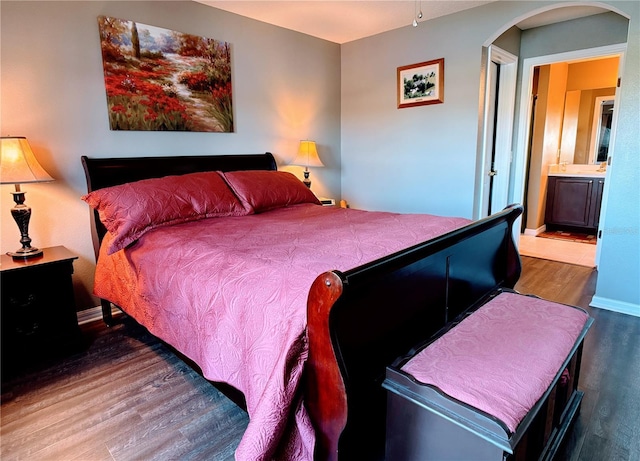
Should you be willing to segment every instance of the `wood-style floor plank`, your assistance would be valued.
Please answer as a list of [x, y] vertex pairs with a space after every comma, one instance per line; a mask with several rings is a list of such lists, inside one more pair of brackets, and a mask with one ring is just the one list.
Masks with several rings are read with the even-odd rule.
[[[0, 438], [0, 459], [4, 460], [80, 461], [179, 460], [231, 460], [248, 422], [247, 414], [175, 355], [171, 350], [132, 321], [126, 319], [109, 330], [99, 322], [82, 327], [90, 345], [85, 351], [63, 359], [38, 365], [2, 384]], [[516, 289], [523, 293], [535, 294], [550, 300], [584, 307], [596, 320], [585, 341], [579, 387], [586, 392], [580, 414], [559, 457], [569, 460], [621, 460], [640, 461], [640, 319], [587, 306], [595, 291], [596, 271], [590, 268], [533, 258], [523, 257], [523, 273]]]

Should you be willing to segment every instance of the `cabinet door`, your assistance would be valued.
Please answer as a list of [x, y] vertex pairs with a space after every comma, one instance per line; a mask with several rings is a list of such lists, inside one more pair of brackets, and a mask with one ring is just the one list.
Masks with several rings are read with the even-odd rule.
[[73, 266], [71, 259], [47, 264], [36, 265], [23, 269], [2, 271], [1, 281], [2, 285], [1, 298], [1, 347], [2, 373], [9, 375], [27, 365], [34, 364], [42, 359], [77, 350], [82, 344], [82, 336], [77, 321], [72, 281]]
[[600, 211], [603, 193], [604, 185], [604, 179], [598, 179], [593, 190], [591, 221], [590, 226], [596, 228], [598, 227], [599, 223]]
[[595, 182], [591, 179], [563, 178], [558, 176], [555, 180], [550, 182], [549, 186], [553, 188], [551, 196], [551, 214], [550, 221], [555, 224], [562, 224], [576, 226], [591, 227], [590, 221], [590, 217], [592, 198], [592, 190]]

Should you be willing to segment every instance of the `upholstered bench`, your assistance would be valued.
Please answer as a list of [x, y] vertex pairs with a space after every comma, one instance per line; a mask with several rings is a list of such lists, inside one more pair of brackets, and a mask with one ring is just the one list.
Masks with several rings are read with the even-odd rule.
[[583, 339], [593, 320], [582, 309], [512, 292], [501, 292], [439, 337], [389, 366], [383, 386], [388, 392], [386, 459], [391, 460], [472, 460], [535, 459], [553, 456], [569, 426], [577, 414], [583, 394], [577, 388]]

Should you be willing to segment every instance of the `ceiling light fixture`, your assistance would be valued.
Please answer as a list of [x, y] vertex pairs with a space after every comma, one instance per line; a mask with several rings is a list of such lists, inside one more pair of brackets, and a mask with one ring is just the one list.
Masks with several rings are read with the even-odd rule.
[[418, 19], [422, 19], [423, 15], [421, 7], [421, 0], [420, 1], [420, 6], [418, 11], [418, 0], [414, 0], [414, 18], [412, 24], [413, 28], [418, 26]]

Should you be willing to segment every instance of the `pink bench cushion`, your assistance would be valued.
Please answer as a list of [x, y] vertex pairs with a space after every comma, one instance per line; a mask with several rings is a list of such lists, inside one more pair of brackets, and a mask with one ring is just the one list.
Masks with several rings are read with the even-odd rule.
[[491, 415], [503, 422], [514, 433], [518, 425], [548, 388], [570, 353], [589, 316], [580, 309], [539, 299], [511, 293], [501, 293], [418, 354], [401, 368], [421, 383], [434, 385], [450, 396]]

